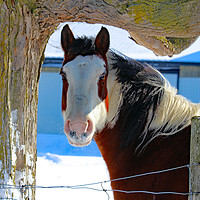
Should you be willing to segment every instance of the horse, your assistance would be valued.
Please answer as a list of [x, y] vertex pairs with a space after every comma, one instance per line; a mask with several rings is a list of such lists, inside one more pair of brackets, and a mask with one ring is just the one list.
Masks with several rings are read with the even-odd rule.
[[[187, 168], [182, 168], [161, 173], [153, 173], [153, 172], [187, 165], [189, 163], [191, 120], [192, 117], [200, 114], [200, 104], [194, 104], [182, 96], [177, 94], [177, 90], [173, 88], [160, 72], [147, 64], [132, 59], [113, 49], [109, 49], [110, 43], [110, 38], [108, 30], [103, 26], [95, 38], [91, 37], [79, 37], [75, 38], [69, 26], [65, 25], [62, 30], [61, 35], [61, 45], [64, 52], [64, 58], [60, 73], [62, 77], [63, 84], [62, 93], [62, 114], [64, 121], [64, 131], [71, 145], [80, 147], [88, 145], [94, 139], [104, 159], [108, 169], [115, 200], [187, 200], [189, 196], [178, 193], [189, 193], [189, 173]], [[122, 178], [145, 173], [150, 173], [146, 176], [137, 176], [134, 178]]]

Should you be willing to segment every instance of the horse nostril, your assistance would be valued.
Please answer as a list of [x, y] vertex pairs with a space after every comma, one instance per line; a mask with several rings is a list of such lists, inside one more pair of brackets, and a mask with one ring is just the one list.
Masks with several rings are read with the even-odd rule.
[[76, 137], [76, 132], [74, 131], [70, 131], [70, 136], [72, 137]]
[[83, 132], [85, 133], [82, 133], [81, 137], [82, 139], [87, 137], [87, 132]]

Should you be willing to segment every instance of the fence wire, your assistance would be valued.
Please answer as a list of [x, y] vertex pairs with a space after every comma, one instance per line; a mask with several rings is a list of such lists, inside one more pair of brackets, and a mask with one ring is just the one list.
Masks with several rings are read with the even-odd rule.
[[[63, 189], [84, 189], [97, 191], [104, 192], [107, 194], [108, 200], [110, 199], [109, 193], [107, 192], [117, 192], [129, 194], [134, 194], [140, 193], [156, 195], [168, 195], [166, 194], [173, 195], [180, 195], [184, 196], [189, 195], [200, 194], [200, 191], [196, 192], [194, 192], [190, 191], [186, 193], [167, 191], [158, 192], [148, 191], [131, 191], [112, 189], [105, 189], [103, 185], [103, 184], [108, 183], [110, 183], [116, 181], [125, 180], [144, 176], [157, 174], [177, 170], [184, 168], [188, 168], [189, 172], [189, 185], [191, 189], [191, 166], [195, 166], [200, 165], [200, 163], [192, 163], [194, 164], [190, 164], [172, 168], [151, 172], [144, 173], [125, 177], [114, 179], [97, 182], [84, 184], [78, 185], [67, 186], [63, 185], [59, 186], [48, 186], [28, 185], [23, 185], [19, 186], [7, 184], [0, 184], [0, 190], [10, 189], [14, 189], [19, 190], [23, 193], [25, 193], [28, 189], [28, 200], [29, 198], [29, 189]], [[97, 186], [95, 185], [100, 185], [102, 189], [95, 188], [92, 186]], [[0, 199], [5, 199], [15, 200], [17, 199], [11, 198], [0, 198]], [[191, 199], [192, 200], [192, 196]]]

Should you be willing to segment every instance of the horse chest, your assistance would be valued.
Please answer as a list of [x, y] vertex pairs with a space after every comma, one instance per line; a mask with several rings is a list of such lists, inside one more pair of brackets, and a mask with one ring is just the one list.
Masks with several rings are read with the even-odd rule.
[[[188, 131], [165, 138], [159, 138], [154, 140], [144, 151], [141, 155], [134, 154], [134, 148], [128, 148], [124, 149], [120, 147], [120, 134], [114, 129], [111, 130], [107, 129], [94, 138], [107, 165], [111, 180], [145, 173], [157, 171], [188, 164], [189, 160], [189, 136]], [[121, 180], [111, 182], [112, 188], [116, 190], [129, 191], [143, 191], [162, 192], [166, 191], [179, 192], [188, 192], [188, 169], [184, 167], [184, 169], [163, 173]], [[174, 195], [156, 195], [141, 193], [132, 193], [128, 194], [119, 192], [114, 192], [115, 200], [153, 200], [186, 200], [188, 196]]]

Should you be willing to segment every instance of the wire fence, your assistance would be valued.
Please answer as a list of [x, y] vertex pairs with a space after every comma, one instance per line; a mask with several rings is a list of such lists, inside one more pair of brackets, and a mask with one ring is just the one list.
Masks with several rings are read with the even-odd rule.
[[[144, 173], [120, 178], [108, 180], [97, 182], [84, 184], [78, 185], [67, 186], [63, 185], [59, 186], [48, 186], [28, 185], [23, 185], [19, 186], [6, 184], [0, 184], [0, 190], [13, 189], [19, 190], [23, 193], [24, 193], [28, 190], [28, 200], [31, 200], [29, 196], [29, 190], [32, 189], [77, 189], [84, 189], [97, 191], [101, 192], [105, 192], [107, 194], [108, 200], [110, 200], [110, 196], [108, 192], [117, 192], [129, 194], [134, 194], [140, 193], [156, 195], [180, 195], [184, 196], [191, 195], [191, 200], [192, 200], [192, 195], [196, 194], [200, 194], [200, 191], [195, 192], [191, 191], [183, 193], [181, 192], [164, 191], [160, 192], [146, 191], [131, 191], [112, 189], [105, 189], [104, 186], [105, 183], [110, 183], [116, 181], [125, 180], [139, 177], [157, 174], [168, 172], [185, 168], [188, 168], [189, 172], [189, 185], [191, 189], [191, 166], [195, 166], [200, 165], [200, 163], [192, 163], [194, 164], [190, 164], [163, 170], [162, 170], [151, 172]], [[0, 200], [3, 199], [17, 200], [19, 199], [11, 198], [0, 198]], [[93, 186], [96, 186], [99, 185], [101, 189], [96, 188]]]

